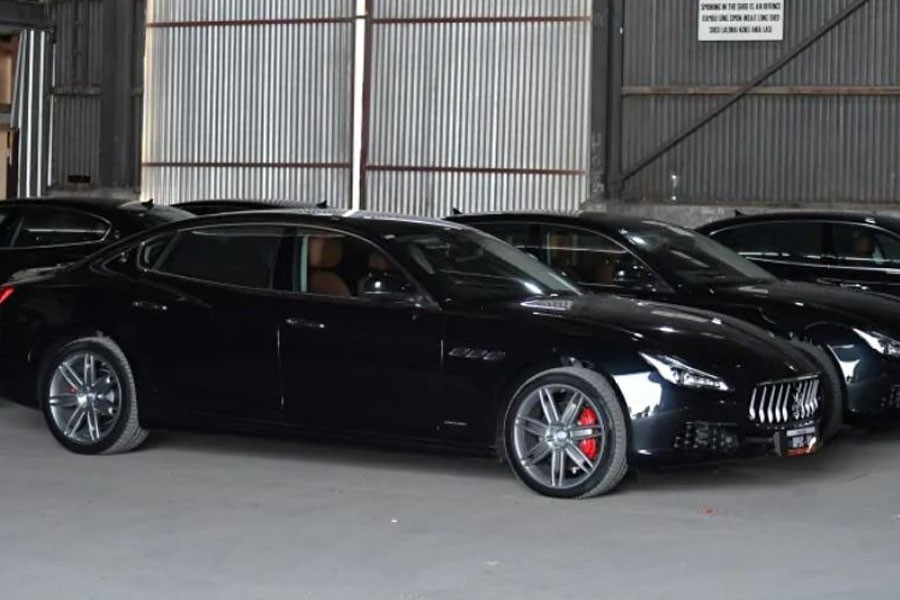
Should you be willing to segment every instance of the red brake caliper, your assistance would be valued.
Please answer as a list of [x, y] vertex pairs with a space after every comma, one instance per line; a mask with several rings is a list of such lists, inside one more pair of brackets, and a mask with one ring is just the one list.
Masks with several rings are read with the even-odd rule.
[[[595, 460], [598, 455], [598, 446], [597, 439], [587, 439], [579, 442], [579, 446], [583, 453], [591, 460]], [[586, 426], [597, 425], [599, 421], [596, 412], [591, 408], [584, 408], [579, 416], [578, 423], [579, 426]]]

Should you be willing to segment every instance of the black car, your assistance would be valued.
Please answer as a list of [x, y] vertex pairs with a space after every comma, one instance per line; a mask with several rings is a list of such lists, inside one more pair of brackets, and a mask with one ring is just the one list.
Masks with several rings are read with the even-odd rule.
[[241, 200], [195, 200], [172, 205], [176, 208], [190, 213], [196, 216], [202, 216], [232, 212], [259, 210], [288, 209], [311, 209], [315, 208], [322, 209], [327, 208], [327, 202], [311, 203], [304, 203], [289, 201], [267, 201]]
[[714, 222], [697, 229], [780, 277], [786, 279], [836, 285], [844, 288], [885, 293], [900, 297], [900, 218], [859, 213], [821, 212], [798, 211], [745, 216]]
[[478, 227], [532, 254], [587, 290], [669, 302], [721, 312], [748, 321], [798, 344], [815, 359], [826, 376], [827, 404], [822, 423], [826, 439], [837, 432], [845, 415], [851, 420], [871, 422], [900, 414], [900, 300], [820, 285], [782, 281], [718, 243], [698, 233], [666, 223], [636, 218], [586, 213], [578, 215], [522, 214], [466, 215], [449, 219]]
[[0, 282], [6, 281], [18, 272], [46, 268], [75, 262], [120, 239], [150, 228], [193, 216], [180, 210], [126, 199], [81, 197], [61, 198], [60, 197], [12, 200], [0, 202]]
[[9, 396], [41, 407], [54, 437], [69, 450], [86, 454], [120, 452], [137, 447], [150, 429], [216, 427], [316, 434], [336, 438], [393, 440], [506, 455], [516, 475], [536, 491], [558, 497], [585, 497], [613, 490], [633, 461], [644, 458], [691, 460], [776, 451], [783, 454], [807, 453], [816, 445], [820, 395], [819, 370], [799, 351], [761, 330], [728, 317], [646, 301], [586, 296], [548, 267], [488, 235], [458, 224], [356, 213], [267, 211], [205, 217], [166, 226], [113, 246], [75, 268], [0, 290], [0, 380]]

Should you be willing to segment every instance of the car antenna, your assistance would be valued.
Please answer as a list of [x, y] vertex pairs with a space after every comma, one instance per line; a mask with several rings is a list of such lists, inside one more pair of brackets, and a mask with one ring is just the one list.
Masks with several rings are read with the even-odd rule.
[[152, 208], [154, 205], [154, 200], [153, 198], [149, 198], [141, 202], [141, 204], [148, 208]]
[[453, 207], [451, 211], [453, 216], [457, 216], [465, 214], [461, 210], [455, 207]]
[[745, 216], [745, 213], [742, 211], [738, 209], [737, 208], [734, 212], [734, 213], [736, 217], [740, 217]]
[[316, 208], [321, 209], [327, 209], [328, 207], [328, 202], [326, 201], [321, 201], [316, 204]]

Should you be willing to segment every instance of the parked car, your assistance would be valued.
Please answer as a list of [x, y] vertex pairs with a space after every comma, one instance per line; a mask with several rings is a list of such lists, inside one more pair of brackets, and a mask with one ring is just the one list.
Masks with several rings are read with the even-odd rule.
[[740, 217], [710, 223], [697, 229], [781, 278], [834, 285], [850, 289], [879, 292], [900, 296], [900, 218], [862, 213], [802, 212], [782, 212]]
[[242, 200], [196, 200], [173, 205], [174, 207], [198, 216], [253, 210], [298, 209], [327, 208], [327, 202], [311, 203], [304, 203], [288, 201], [264, 201]]
[[823, 433], [826, 439], [836, 434], [844, 419], [872, 422], [900, 413], [900, 301], [819, 285], [784, 281], [701, 234], [666, 223], [636, 218], [585, 213], [581, 215], [519, 214], [463, 215], [449, 218], [482, 229], [532, 254], [584, 289], [597, 293], [610, 293], [679, 304], [721, 312], [748, 321], [801, 346], [819, 365], [826, 377], [826, 405], [823, 417]]
[[612, 491], [636, 459], [693, 460], [775, 452], [790, 455], [809, 452], [816, 446], [821, 384], [817, 367], [803, 353], [752, 325], [704, 311], [630, 299], [587, 296], [546, 266], [492, 237], [458, 224], [356, 213], [269, 211], [204, 217], [168, 225], [115, 245], [76, 267], [50, 277], [0, 289], [0, 384], [16, 386], [7, 395], [42, 408], [52, 434], [68, 450], [88, 454], [127, 451], [141, 444], [150, 429], [210, 427], [315, 433], [333, 438], [386, 439], [505, 455], [517, 477], [537, 492], [558, 497], [584, 497]]
[[36, 274], [75, 262], [118, 240], [148, 228], [191, 217], [187, 212], [132, 200], [83, 197], [60, 198], [43, 198], [0, 201], [0, 282], [9, 280], [15, 273]]

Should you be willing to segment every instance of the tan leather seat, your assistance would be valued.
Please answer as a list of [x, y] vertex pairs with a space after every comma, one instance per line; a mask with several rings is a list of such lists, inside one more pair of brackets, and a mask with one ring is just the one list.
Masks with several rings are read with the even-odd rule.
[[341, 262], [343, 254], [343, 242], [339, 237], [325, 236], [318, 236], [309, 238], [309, 259], [308, 292], [315, 294], [342, 297], [348, 297], [352, 295], [350, 289], [346, 283], [334, 270]]
[[395, 271], [394, 265], [388, 260], [386, 256], [380, 253], [373, 253], [369, 255], [368, 264], [368, 272], [366, 276], [361, 279], [358, 284], [358, 294], [360, 297], [364, 295], [367, 283], [371, 278], [376, 277], [381, 273], [389, 273]]

